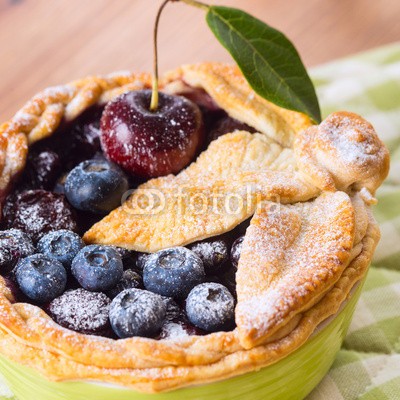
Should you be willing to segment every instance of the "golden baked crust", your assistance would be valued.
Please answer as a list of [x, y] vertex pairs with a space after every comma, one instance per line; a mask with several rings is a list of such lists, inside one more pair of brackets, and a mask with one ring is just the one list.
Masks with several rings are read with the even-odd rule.
[[348, 195], [342, 192], [325, 192], [314, 201], [289, 205], [279, 205], [269, 202], [260, 205], [246, 232], [236, 277], [237, 285], [238, 303], [236, 309], [236, 318], [241, 344], [246, 348], [255, 347], [305, 309], [309, 309], [340, 277], [349, 260], [353, 246], [355, 229], [355, 215], [354, 208]]
[[377, 189], [386, 177], [389, 171], [389, 156], [388, 151], [375, 132], [371, 124], [355, 113], [345, 112], [336, 112], [327, 117], [319, 126], [315, 126], [301, 132], [297, 136], [294, 148], [299, 167], [312, 181], [315, 185], [323, 190], [349, 190], [349, 188], [356, 190], [366, 189], [373, 195]]
[[[0, 282], [0, 351], [10, 359], [33, 368], [53, 380], [87, 379], [120, 384], [145, 392], [158, 392], [222, 379], [258, 369], [282, 359], [306, 342], [321, 322], [337, 312], [354, 286], [365, 274], [379, 238], [379, 230], [369, 209], [375, 191], [387, 174], [389, 154], [369, 124], [360, 117], [349, 113], [335, 113], [319, 126], [313, 126], [306, 116], [279, 108], [258, 97], [247, 85], [237, 68], [220, 64], [203, 64], [195, 66], [185, 66], [167, 75], [161, 86], [171, 92], [179, 92], [188, 85], [203, 89], [232, 116], [256, 128], [260, 133], [234, 132], [217, 139], [196, 161], [178, 175], [159, 178], [145, 183], [139, 190], [157, 189], [166, 197], [166, 207], [152, 215], [137, 215], [147, 203], [134, 192], [127, 202], [89, 230], [85, 236], [85, 241], [120, 245], [142, 251], [154, 251], [169, 246], [182, 245], [227, 231], [254, 214], [246, 236], [243, 254], [239, 262], [237, 279], [238, 301], [236, 316], [237, 327], [234, 331], [162, 341], [142, 338], [115, 340], [79, 334], [60, 327], [41, 310], [33, 305], [13, 302], [12, 294], [1, 277]], [[63, 119], [71, 119], [96, 102], [106, 102], [122, 92], [150, 86], [150, 75], [113, 74], [105, 78], [94, 77], [42, 92], [32, 100], [9, 122], [0, 126], [0, 202], [24, 166], [29, 144], [51, 135]], [[174, 221], [178, 205], [173, 194], [184, 185], [191, 196], [199, 192], [208, 200], [219, 194], [231, 193], [245, 203], [240, 212], [229, 216], [219, 204], [216, 212], [194, 213], [184, 201], [184, 220]], [[253, 291], [269, 300], [249, 317], [246, 312], [254, 300]], [[357, 157], [347, 157], [348, 142], [356, 141]], [[283, 300], [288, 300], [289, 307], [284, 307]], [[336, 136], [345, 133], [345, 140]], [[293, 268], [298, 272], [294, 281]], [[297, 290], [300, 283], [305, 291]]]
[[[296, 169], [295, 158], [291, 149], [285, 149], [264, 135], [241, 131], [225, 135], [212, 142], [196, 161], [176, 176], [169, 176], [151, 180], [144, 184], [122, 205], [92, 227], [83, 238], [88, 243], [110, 244], [146, 252], [153, 252], [168, 247], [183, 245], [227, 232], [254, 214], [257, 203], [262, 200], [278, 200], [283, 203], [309, 200], [320, 193], [316, 187], [308, 183]], [[227, 212], [226, 193], [236, 204], [232, 212]]]
[[187, 65], [167, 74], [165, 78], [165, 89], [169, 92], [182, 92], [180, 86], [176, 82], [182, 81], [191, 87], [204, 89], [221, 108], [228, 112], [229, 116], [244, 122], [262, 132], [278, 143], [285, 147], [291, 147], [297, 132], [313, 124], [307, 115], [281, 108], [260, 97], [251, 89], [237, 66], [214, 63], [203, 63], [196, 65]]

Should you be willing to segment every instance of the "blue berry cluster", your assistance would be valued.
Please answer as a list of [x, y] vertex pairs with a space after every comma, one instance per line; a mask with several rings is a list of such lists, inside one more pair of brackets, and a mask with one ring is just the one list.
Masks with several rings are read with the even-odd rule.
[[86, 245], [77, 233], [64, 229], [50, 232], [41, 237], [35, 246], [28, 234], [16, 229], [0, 231], [0, 266], [2, 274], [6, 275], [14, 267], [11, 275], [24, 296], [45, 309], [57, 323], [65, 327], [82, 333], [123, 338], [135, 336], [167, 338], [178, 332], [185, 334], [203, 334], [234, 328], [235, 299], [231, 282], [224, 281], [226, 275], [233, 271], [239, 257], [242, 240], [230, 243], [219, 238], [196, 243], [189, 247], [173, 247], [151, 254], [140, 253], [112, 246], [96, 245]]

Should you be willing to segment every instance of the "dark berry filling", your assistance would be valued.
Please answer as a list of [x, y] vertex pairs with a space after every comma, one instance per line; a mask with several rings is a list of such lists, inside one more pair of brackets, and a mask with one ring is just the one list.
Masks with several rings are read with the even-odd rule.
[[35, 252], [35, 248], [29, 235], [22, 231], [17, 229], [9, 229], [11, 230], [0, 231], [0, 273], [4, 275], [8, 274], [14, 267], [17, 263], [19, 259], [31, 255]]
[[135, 269], [136, 269], [142, 273], [143, 273], [143, 271], [146, 260], [150, 255], [146, 253], [137, 253], [135, 261]]
[[220, 239], [218, 240], [207, 240], [195, 243], [189, 247], [195, 254], [199, 256], [203, 263], [204, 267], [206, 273], [211, 275], [216, 274], [222, 270], [227, 263], [229, 258], [229, 250], [228, 245], [225, 240]]
[[62, 171], [62, 165], [60, 157], [55, 151], [45, 149], [29, 152], [27, 163], [22, 179], [26, 188], [29, 189], [36, 189], [38, 188], [48, 190], [52, 189]]
[[244, 235], [242, 235], [235, 240], [232, 245], [230, 255], [230, 259], [233, 266], [237, 269], [243, 243], [244, 239]]
[[118, 252], [118, 253], [121, 258], [123, 265], [124, 270], [126, 270], [131, 269], [137, 272], [141, 275], [142, 273], [143, 267], [138, 269], [137, 265], [138, 261], [137, 262], [138, 258], [141, 254], [145, 254], [146, 253], [141, 253], [124, 248], [115, 246], [112, 247]]
[[42, 190], [29, 190], [11, 195], [7, 198], [4, 206], [3, 213], [4, 223], [7, 228], [14, 228], [22, 230], [30, 236], [35, 243], [47, 233], [51, 231], [63, 229], [77, 231], [77, 225], [75, 212], [62, 195], [57, 194]]
[[123, 290], [135, 288], [138, 289], [142, 289], [144, 288], [143, 284], [143, 280], [142, 276], [138, 273], [129, 269], [124, 271], [121, 280], [111, 289], [107, 293], [111, 299], [113, 299], [118, 296]]
[[[48, 233], [38, 242], [36, 255], [20, 258], [11, 276], [6, 278], [6, 284], [11, 289], [16, 301], [27, 301], [36, 304], [48, 304], [42, 307], [61, 326], [86, 334], [124, 338], [134, 336], [152, 337], [159, 340], [173, 340], [192, 335], [201, 335], [234, 328], [233, 310], [236, 296], [235, 267], [228, 255], [235, 253], [236, 246], [242, 239], [241, 235], [248, 224], [247, 220], [232, 231], [218, 237], [195, 243], [187, 248], [179, 247], [163, 250], [153, 254], [140, 253], [117, 247], [92, 245], [85, 247], [79, 236], [70, 231], [62, 230]], [[28, 236], [20, 231], [1, 231], [7, 243], [13, 232], [27, 240]], [[116, 299], [112, 304], [113, 315], [109, 314], [111, 299]], [[28, 250], [35, 251], [31, 243]]]
[[[85, 246], [79, 235], [113, 209], [119, 206], [124, 193], [149, 177], [178, 172], [193, 160], [213, 140], [224, 134], [238, 130], [256, 131], [245, 124], [230, 117], [218, 107], [207, 93], [201, 90], [191, 89], [177, 97], [160, 94], [160, 111], [144, 117], [149, 93], [139, 92], [124, 95], [108, 105], [105, 114], [102, 107], [92, 107], [71, 123], [62, 122], [58, 130], [50, 137], [31, 146], [25, 170], [16, 186], [3, 205], [0, 236], [0, 271], [17, 301], [39, 303], [60, 326], [82, 333], [117, 338], [140, 336], [172, 340], [189, 335], [201, 335], [234, 328], [233, 313], [236, 295], [235, 275], [244, 233], [248, 225], [247, 220], [231, 232], [184, 247], [166, 249], [152, 255], [110, 246]], [[132, 130], [124, 143], [136, 154], [132, 166], [120, 159], [124, 153], [108, 136], [119, 135], [123, 126]], [[101, 136], [107, 157], [119, 162], [131, 175], [126, 175], [106, 158], [101, 149]], [[132, 96], [136, 96], [133, 109], [126, 108]], [[103, 130], [109, 133], [101, 133], [100, 120], [103, 113]], [[111, 118], [120, 118], [117, 128]], [[139, 109], [139, 124], [134, 116]]]
[[235, 131], [239, 131], [243, 130], [255, 134], [256, 130], [248, 125], [226, 115], [217, 121], [212, 127], [209, 132], [208, 136], [209, 142], [217, 139], [221, 136]]
[[84, 334], [103, 335], [107, 334], [110, 330], [109, 317], [109, 310], [111, 301], [105, 294], [96, 292], [90, 292], [83, 289], [77, 289], [66, 292], [51, 302], [48, 307], [48, 311], [52, 318], [60, 325], [64, 327]]
[[83, 114], [73, 121], [67, 123], [63, 121], [60, 126], [54, 134], [48, 138], [38, 142], [31, 146], [30, 151], [37, 154], [43, 151], [51, 150], [58, 155], [62, 165], [63, 172], [67, 172], [77, 165], [81, 162], [93, 158], [100, 149], [100, 120], [103, 109], [103, 107], [94, 106], [86, 110]]
[[166, 312], [166, 316], [162, 325], [158, 339], [168, 339], [172, 340], [194, 335], [205, 335], [207, 332], [193, 325], [187, 318], [185, 310], [176, 302], [171, 298], [165, 297], [164, 301], [167, 307]]

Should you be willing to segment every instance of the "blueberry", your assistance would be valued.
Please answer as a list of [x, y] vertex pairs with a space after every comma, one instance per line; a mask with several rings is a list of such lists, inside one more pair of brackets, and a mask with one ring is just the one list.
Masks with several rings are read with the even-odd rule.
[[118, 294], [127, 289], [136, 288], [143, 288], [143, 281], [141, 276], [136, 272], [129, 269], [124, 271], [121, 280], [111, 289], [107, 293], [111, 299], [115, 298]]
[[22, 231], [18, 229], [8, 229], [10, 230], [0, 231], [0, 273], [4, 275], [10, 272], [14, 267], [17, 263], [20, 258], [26, 257], [33, 254], [35, 250], [34, 246], [30, 238], [27, 234]]
[[160, 333], [157, 339], [167, 339], [174, 340], [183, 337], [194, 335], [203, 335], [206, 333], [199, 329], [194, 326], [189, 322], [183, 309], [172, 299], [167, 297], [163, 297], [163, 300], [167, 307], [166, 312], [166, 316], [162, 325]]
[[111, 300], [105, 294], [96, 292], [90, 292], [80, 288], [75, 290], [71, 290], [66, 292], [52, 301], [48, 308], [49, 313], [54, 320], [60, 325], [66, 328], [85, 334], [103, 335], [110, 330], [109, 321], [109, 311]]
[[109, 289], [116, 285], [121, 280], [123, 273], [123, 266], [121, 258], [118, 253], [113, 247], [97, 245], [90, 245], [83, 248], [72, 261], [72, 273], [82, 287], [90, 291], [104, 291]]
[[136, 270], [136, 263], [137, 255], [138, 253], [132, 250], [127, 249], [122, 247], [114, 246], [110, 246], [112, 247], [117, 251], [121, 258], [123, 263], [124, 270], [132, 269]]
[[192, 289], [186, 301], [186, 310], [189, 320], [196, 326], [209, 332], [213, 332], [232, 329], [234, 325], [234, 319], [235, 301], [232, 295], [226, 287], [217, 283], [203, 283]]
[[195, 253], [188, 249], [183, 247], [176, 247], [163, 250], [148, 256], [145, 263], [143, 273], [144, 284], [146, 289], [164, 296], [178, 298], [185, 298], [192, 288], [203, 281], [205, 275], [203, 263], [200, 258]]
[[223, 273], [219, 275], [218, 279], [219, 277], [218, 283], [220, 283], [228, 289], [235, 298], [237, 298], [236, 283], [236, 274], [237, 270], [234, 268], [230, 268], [230, 269]]
[[108, 213], [120, 205], [122, 196], [128, 190], [128, 181], [124, 173], [115, 165], [105, 160], [97, 159], [93, 159], [82, 162], [71, 171], [66, 178], [64, 190], [68, 201], [76, 208], [83, 211], [87, 211], [100, 214]]
[[50, 301], [62, 294], [65, 289], [67, 281], [67, 274], [65, 269], [61, 263], [53, 258], [40, 254], [35, 254], [20, 260], [15, 269], [15, 276], [18, 284], [21, 290], [26, 296], [35, 301], [43, 303]]
[[190, 246], [190, 249], [200, 257], [203, 262], [204, 267], [206, 274], [216, 274], [223, 268], [224, 264], [228, 261], [229, 257], [229, 252], [227, 244], [224, 240], [209, 240], [198, 242]]
[[84, 243], [80, 237], [74, 232], [67, 230], [58, 230], [47, 234], [40, 239], [37, 245], [38, 252], [54, 258], [61, 262], [66, 269], [70, 269], [72, 261], [78, 253], [84, 246]]
[[176, 301], [172, 298], [163, 296], [162, 298], [166, 307], [166, 314], [165, 321], [172, 321], [180, 317], [183, 313], [183, 311]]
[[135, 264], [136, 270], [141, 271], [143, 272], [144, 266], [147, 259], [149, 255], [148, 253], [141, 253], [139, 252], [136, 257], [136, 261]]
[[241, 253], [243, 243], [244, 239], [244, 236], [241, 236], [235, 240], [232, 245], [230, 255], [231, 262], [234, 267], [237, 268]]
[[152, 337], [160, 331], [162, 325], [166, 315], [166, 306], [162, 297], [158, 295], [145, 290], [137, 289], [127, 289], [121, 293], [112, 301], [110, 309], [110, 319], [111, 325], [114, 331], [120, 338], [124, 338], [136, 336], [147, 337]]

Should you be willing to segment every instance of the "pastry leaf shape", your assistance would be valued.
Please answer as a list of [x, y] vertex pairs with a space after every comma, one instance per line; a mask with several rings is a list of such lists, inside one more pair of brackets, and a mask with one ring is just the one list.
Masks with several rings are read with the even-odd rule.
[[263, 200], [279, 200], [285, 203], [292, 201], [306, 201], [318, 195], [319, 190], [304, 180], [302, 176], [296, 169], [292, 150], [283, 148], [264, 135], [238, 131], [233, 133], [224, 135], [212, 142], [207, 150], [202, 153], [196, 161], [176, 176], [171, 175], [151, 180], [140, 186], [125, 203], [92, 227], [84, 236], [85, 242], [119, 246], [139, 251], [154, 252], [164, 248], [183, 245], [227, 232], [254, 214], [257, 203]]
[[281, 107], [307, 114], [318, 124], [321, 120], [321, 115], [317, 96], [312, 82], [295, 47], [285, 35], [256, 18], [240, 10], [232, 8], [219, 6], [209, 6], [206, 18], [208, 25], [217, 38], [233, 57], [248, 82], [255, 92], [264, 98]]
[[355, 211], [349, 196], [343, 192], [325, 192], [313, 201], [289, 205], [267, 202], [260, 204], [247, 230], [236, 275], [238, 302], [236, 309], [236, 319], [241, 343], [246, 349], [262, 344], [280, 328], [284, 326], [314, 305], [335, 283], [339, 279], [350, 260], [350, 253], [353, 246], [355, 230]]

